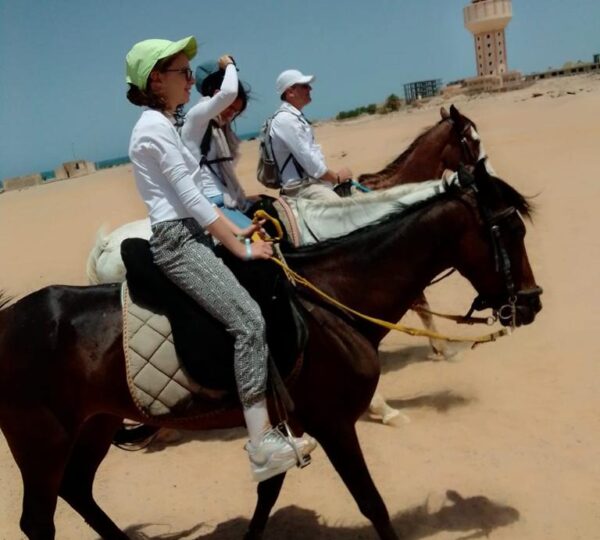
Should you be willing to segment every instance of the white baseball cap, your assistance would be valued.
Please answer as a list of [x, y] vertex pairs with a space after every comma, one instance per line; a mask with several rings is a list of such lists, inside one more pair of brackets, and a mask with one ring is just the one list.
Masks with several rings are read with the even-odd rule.
[[296, 84], [311, 84], [315, 79], [315, 75], [304, 75], [299, 70], [291, 69], [282, 72], [277, 78], [276, 83], [276, 90], [278, 95], [283, 94], [287, 89]]

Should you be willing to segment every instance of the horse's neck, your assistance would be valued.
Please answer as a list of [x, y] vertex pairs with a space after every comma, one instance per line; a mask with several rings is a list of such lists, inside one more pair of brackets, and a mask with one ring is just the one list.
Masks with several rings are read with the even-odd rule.
[[379, 175], [365, 182], [366, 186], [381, 189], [395, 185], [439, 178], [443, 171], [441, 159], [442, 153], [448, 142], [449, 127], [444, 123], [438, 123], [427, 132], [406, 152], [390, 165]]
[[[393, 322], [398, 321], [410, 307], [415, 299], [438, 273], [452, 266], [457, 244], [461, 235], [461, 220], [457, 218], [457, 205], [451, 201], [440, 202], [433, 207], [426, 208], [427, 212], [421, 211], [419, 220], [413, 215], [407, 227], [399, 226], [391, 232], [388, 227], [376, 226], [373, 231], [380, 229], [383, 234], [366, 237], [365, 245], [351, 244], [340, 246], [308, 263], [301, 263], [301, 273], [339, 301], [363, 313]], [[373, 343], [378, 343], [388, 331], [368, 324], [365, 333]]]

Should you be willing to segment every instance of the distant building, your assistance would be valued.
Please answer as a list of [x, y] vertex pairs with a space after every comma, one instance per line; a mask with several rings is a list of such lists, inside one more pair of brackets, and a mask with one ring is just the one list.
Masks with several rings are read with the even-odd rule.
[[3, 180], [3, 185], [4, 191], [8, 191], [30, 187], [42, 184], [43, 180], [41, 174], [38, 173], [34, 174], [17, 177], [9, 178]]
[[[54, 171], [47, 171], [40, 173], [5, 179], [3, 181], [4, 191], [29, 187], [42, 184], [46, 181], [50, 182], [65, 179], [78, 177], [90, 174], [96, 171], [96, 166], [94, 162], [82, 160], [75, 160], [77, 161], [66, 162], [57, 167]], [[0, 188], [2, 184], [0, 181]]]
[[587, 62], [567, 63], [562, 68], [552, 69], [540, 72], [536, 72], [529, 74], [525, 77], [527, 81], [532, 81], [550, 78], [575, 75], [585, 73], [600, 72], [600, 54], [595, 54], [593, 57], [594, 62]]
[[499, 75], [508, 71], [505, 30], [512, 17], [512, 7], [511, 0], [472, 0], [471, 4], [465, 7], [463, 11], [465, 27], [473, 34], [477, 69], [477, 76], [492, 75]]
[[505, 29], [512, 17], [512, 5], [511, 0], [471, 0], [470, 4], [463, 9], [464, 25], [474, 35], [474, 42], [477, 72], [477, 76], [463, 80], [463, 85], [467, 93], [490, 92], [498, 92], [522, 88], [528, 84], [520, 72], [515, 70], [510, 71], [508, 67]]
[[470, 78], [463, 81], [463, 88], [466, 94], [474, 94], [484, 92], [501, 92], [519, 89], [532, 84], [518, 71], [510, 71], [505, 73], [488, 75]]
[[427, 97], [431, 97], [439, 94], [441, 89], [442, 84], [441, 79], [434, 79], [432, 80], [427, 80], [408, 83], [404, 85], [404, 94], [406, 103], [410, 103], [416, 100], [419, 100]]
[[76, 160], [78, 161], [65, 162], [54, 170], [56, 180], [78, 177], [90, 174], [95, 172], [96, 168], [93, 162], [82, 160]]

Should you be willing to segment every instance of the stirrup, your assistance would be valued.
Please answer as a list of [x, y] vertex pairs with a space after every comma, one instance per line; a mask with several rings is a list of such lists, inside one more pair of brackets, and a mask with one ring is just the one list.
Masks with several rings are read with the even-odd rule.
[[295, 439], [286, 421], [282, 421], [275, 428], [292, 448], [296, 456], [296, 463], [297, 467], [302, 468], [308, 466], [311, 462], [311, 458], [310, 454], [302, 455], [295, 441]]

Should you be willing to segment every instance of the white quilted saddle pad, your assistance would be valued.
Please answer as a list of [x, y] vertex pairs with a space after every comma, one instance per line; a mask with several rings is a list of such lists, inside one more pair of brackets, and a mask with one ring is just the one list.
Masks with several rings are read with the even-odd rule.
[[158, 315], [135, 304], [130, 298], [126, 282], [123, 282], [121, 295], [123, 312], [123, 341], [128, 385], [134, 401], [142, 413], [148, 416], [159, 416], [173, 414], [173, 410], [181, 401], [190, 399], [192, 394], [198, 392], [201, 388], [186, 373], [180, 364], [174, 347], [170, 324], [166, 316]]
[[364, 194], [360, 193], [346, 198], [341, 198], [337, 201], [326, 201], [310, 199], [285, 197], [296, 219], [300, 237], [300, 245], [307, 245], [333, 238], [339, 237], [376, 222], [393, 212], [397, 212], [408, 208], [412, 205], [430, 198], [444, 191], [444, 184], [442, 180], [431, 180], [423, 182], [399, 185], [389, 189], [369, 192]]

